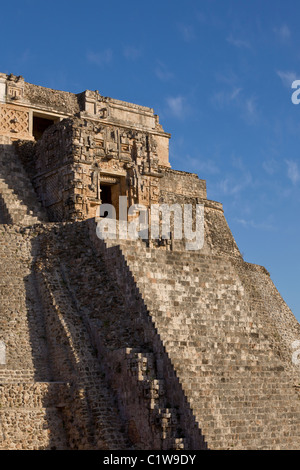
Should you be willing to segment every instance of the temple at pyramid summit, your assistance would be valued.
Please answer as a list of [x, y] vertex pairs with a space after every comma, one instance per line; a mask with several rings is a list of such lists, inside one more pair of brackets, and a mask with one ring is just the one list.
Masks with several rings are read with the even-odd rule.
[[[228, 225], [222, 203], [207, 199], [206, 182], [200, 175], [172, 169], [169, 160], [170, 134], [165, 131], [153, 109], [103, 96], [96, 90], [74, 94], [27, 83], [22, 76], [0, 74], [0, 450], [299, 450], [300, 444], [300, 325], [276, 288], [266, 268], [244, 261]], [[153, 206], [176, 208], [177, 214], [170, 213], [169, 236], [146, 237], [115, 236], [99, 237], [99, 224], [115, 222], [117, 230], [123, 225], [125, 212], [128, 224], [136, 219], [130, 208], [142, 207], [150, 226]], [[193, 233], [197, 233], [197, 208], [201, 208], [201, 242], [197, 248], [188, 249], [186, 230], [181, 238], [176, 235], [178, 217], [184, 219], [186, 208], [192, 208]], [[103, 217], [103, 208], [112, 207], [114, 216]]]

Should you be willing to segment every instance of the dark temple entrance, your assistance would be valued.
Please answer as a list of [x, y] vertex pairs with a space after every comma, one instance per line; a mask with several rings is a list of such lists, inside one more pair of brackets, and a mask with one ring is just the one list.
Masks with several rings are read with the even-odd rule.
[[109, 185], [101, 185], [101, 200], [102, 204], [112, 204], [112, 195], [111, 186]]
[[46, 129], [55, 123], [54, 119], [37, 116], [33, 115], [33, 130], [32, 132], [35, 139], [35, 140], [39, 140], [42, 136]]
[[113, 175], [102, 174], [100, 178], [101, 200], [101, 204], [108, 204], [113, 206], [115, 210], [115, 216], [119, 219], [119, 196], [123, 194], [124, 196], [126, 193], [126, 186], [125, 177], [121, 177]]

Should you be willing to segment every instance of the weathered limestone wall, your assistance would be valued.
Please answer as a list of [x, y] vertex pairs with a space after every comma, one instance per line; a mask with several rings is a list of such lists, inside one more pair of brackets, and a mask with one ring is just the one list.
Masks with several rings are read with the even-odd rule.
[[45, 110], [49, 112], [60, 113], [67, 116], [69, 115], [73, 115], [80, 112], [80, 108], [77, 95], [67, 92], [62, 91], [54, 90], [47, 88], [24, 82], [24, 96], [25, 100], [29, 103], [31, 107], [35, 107], [40, 110]]
[[160, 201], [168, 204], [177, 203], [187, 203], [199, 199], [197, 200], [207, 199], [206, 190], [206, 184], [205, 180], [200, 180], [198, 175], [184, 172], [167, 169], [164, 173], [164, 177], [160, 181]]
[[47, 352], [44, 336], [44, 332], [40, 316], [38, 300], [35, 293], [34, 280], [32, 273], [32, 266], [34, 254], [31, 249], [31, 243], [33, 235], [30, 229], [16, 228], [12, 226], [2, 225], [0, 229], [0, 244], [1, 294], [0, 339], [6, 344], [6, 365], [8, 369], [24, 370], [37, 368], [40, 380], [48, 377]]
[[0, 415], [0, 450], [62, 450], [67, 449], [60, 415], [55, 405], [59, 396], [63, 396], [65, 384], [55, 383], [3, 383], [0, 381], [0, 400], [1, 404]]
[[244, 263], [238, 260], [232, 260], [236, 270], [247, 290], [251, 299], [251, 304], [255, 306], [260, 317], [260, 321], [263, 323], [265, 328], [269, 330], [280, 345], [280, 358], [285, 362], [285, 367], [291, 370], [291, 373], [295, 375], [295, 385], [299, 381], [299, 368], [294, 366], [291, 360], [293, 354], [295, 350], [292, 346], [293, 342], [299, 339], [300, 331], [300, 325], [280, 294], [276, 288], [268, 272], [264, 267], [257, 265], [248, 263]]
[[25, 228], [14, 226], [0, 225], [0, 271], [1, 275], [0, 290], [0, 337], [5, 347], [5, 361], [0, 366], [0, 449], [20, 450], [25, 449], [62, 449], [67, 447], [60, 414], [56, 406], [64, 392], [65, 383], [58, 384], [53, 382], [48, 354], [43, 313], [40, 308], [40, 300], [36, 290], [36, 282], [32, 266], [36, 254], [32, 249], [32, 242], [36, 234], [34, 229]]
[[218, 255], [227, 255], [234, 258], [242, 258], [241, 254], [226, 220], [223, 209], [222, 204], [209, 200], [204, 202], [205, 210], [205, 245], [208, 249], [208, 252]]
[[[237, 256], [234, 265], [226, 255], [221, 256], [151, 249], [147, 248], [140, 242], [133, 244], [127, 241], [117, 241], [136, 283], [186, 396], [210, 449], [295, 449], [299, 447], [299, 430], [300, 408], [295, 388], [299, 380], [299, 370], [293, 369], [290, 352], [286, 352], [286, 345], [282, 345], [278, 331], [271, 307], [261, 303], [257, 287], [253, 296], [253, 280], [248, 278], [248, 266]], [[293, 324], [294, 340], [300, 337], [299, 323], [285, 312], [285, 320]], [[269, 296], [274, 294], [264, 285]]]
[[[33, 184], [38, 195], [47, 211], [50, 220], [53, 221], [69, 219], [73, 217], [74, 207], [74, 188], [76, 184], [76, 171], [74, 165], [73, 154], [73, 130], [70, 121], [66, 120], [45, 131], [44, 139], [38, 141], [33, 151], [32, 157], [35, 163], [34, 168], [30, 168]], [[24, 153], [20, 147], [19, 152], [22, 156]]]
[[[107, 384], [92, 344], [91, 337], [84, 320], [69, 290], [60, 264], [59, 253], [62, 248], [57, 237], [58, 228], [49, 224], [45, 226], [40, 224], [33, 227], [24, 227], [2, 225], [0, 236], [0, 272], [1, 276], [0, 295], [0, 340], [6, 349], [5, 363], [0, 363], [0, 449], [9, 449], [130, 449], [132, 445], [122, 429], [124, 425], [114, 401], [114, 394]], [[71, 244], [74, 240], [74, 230], [64, 238]]]

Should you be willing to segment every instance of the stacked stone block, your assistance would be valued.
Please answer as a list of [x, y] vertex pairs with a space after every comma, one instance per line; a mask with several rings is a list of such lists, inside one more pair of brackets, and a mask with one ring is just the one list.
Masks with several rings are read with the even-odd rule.
[[[173, 384], [176, 379], [173, 369], [165, 375], [162, 371], [163, 368], [160, 363], [166, 360], [164, 351], [154, 347], [151, 341], [145, 334], [145, 330], [150, 329], [147, 318], [140, 317], [139, 305], [136, 296], [136, 289], [133, 285], [134, 301], [130, 308], [107, 268], [102, 254], [94, 251], [90, 241], [86, 223], [80, 224], [66, 224], [64, 228], [57, 226], [56, 243], [58, 249], [57, 254], [66, 284], [90, 334], [90, 338], [97, 350], [102, 372], [108, 380], [108, 385], [114, 389], [125, 428], [133, 445], [139, 449], [171, 449], [190, 448], [194, 445], [198, 448], [206, 448], [201, 433], [194, 423], [194, 431], [188, 427], [184, 428], [184, 421], [181, 416], [185, 411], [181, 409], [184, 398], [182, 392], [177, 392], [180, 398], [176, 403], [168, 393], [169, 374], [175, 376], [169, 381]], [[70, 245], [72, 256], [64, 250], [67, 240], [72, 240]], [[153, 329], [150, 334], [160, 341]], [[49, 245], [49, 235], [45, 239]]]
[[55, 383], [21, 382], [14, 383], [8, 382], [4, 383], [0, 381], [0, 450], [62, 450], [67, 449], [67, 443], [64, 436], [64, 431], [60, 414], [57, 405], [57, 397], [62, 395], [64, 384]]
[[[122, 430], [122, 422], [118, 414], [113, 395], [109, 390], [92, 344], [90, 336], [81, 311], [77, 309], [77, 305], [68, 288], [68, 283], [58, 260], [57, 264], [51, 260], [47, 264], [43, 256], [38, 260], [39, 278], [39, 290], [45, 312], [49, 345], [55, 375], [66, 380], [71, 384], [64, 408], [62, 412], [70, 447], [74, 449], [86, 450], [131, 449], [131, 444]], [[51, 232], [45, 236], [51, 238]]]
[[6, 363], [0, 366], [0, 449], [20, 450], [31, 449], [63, 449], [67, 447], [60, 414], [57, 404], [65, 385], [53, 382], [48, 359], [44, 325], [32, 272], [33, 254], [31, 250], [31, 242], [32, 234], [30, 230], [25, 228], [1, 225], [0, 230], [0, 270], [1, 274], [0, 289], [0, 337], [6, 347]]
[[[216, 449], [299, 449], [299, 432], [300, 404], [294, 388], [299, 372], [292, 367], [291, 358], [280, 341], [278, 326], [272, 317], [271, 307], [256, 294], [253, 298], [254, 279], [249, 280], [249, 266], [238, 257], [233, 259], [225, 255], [205, 255], [200, 253], [176, 252], [147, 248], [142, 241], [133, 242], [118, 240], [119, 257], [124, 259], [128, 266], [173, 366], [209, 448]], [[285, 319], [294, 325], [294, 339], [299, 338], [299, 329], [291, 314], [281, 312]], [[274, 296], [267, 274], [261, 275], [265, 277], [265, 290], [270, 298]], [[115, 250], [116, 242], [106, 240], [107, 250]], [[258, 285], [263, 286], [260, 279]]]

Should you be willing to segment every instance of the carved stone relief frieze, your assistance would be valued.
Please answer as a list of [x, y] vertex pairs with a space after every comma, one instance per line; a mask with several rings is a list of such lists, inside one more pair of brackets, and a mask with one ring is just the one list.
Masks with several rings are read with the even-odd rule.
[[0, 108], [0, 127], [2, 132], [16, 134], [29, 134], [29, 112], [15, 109], [12, 107], [3, 106], [3, 104]]

